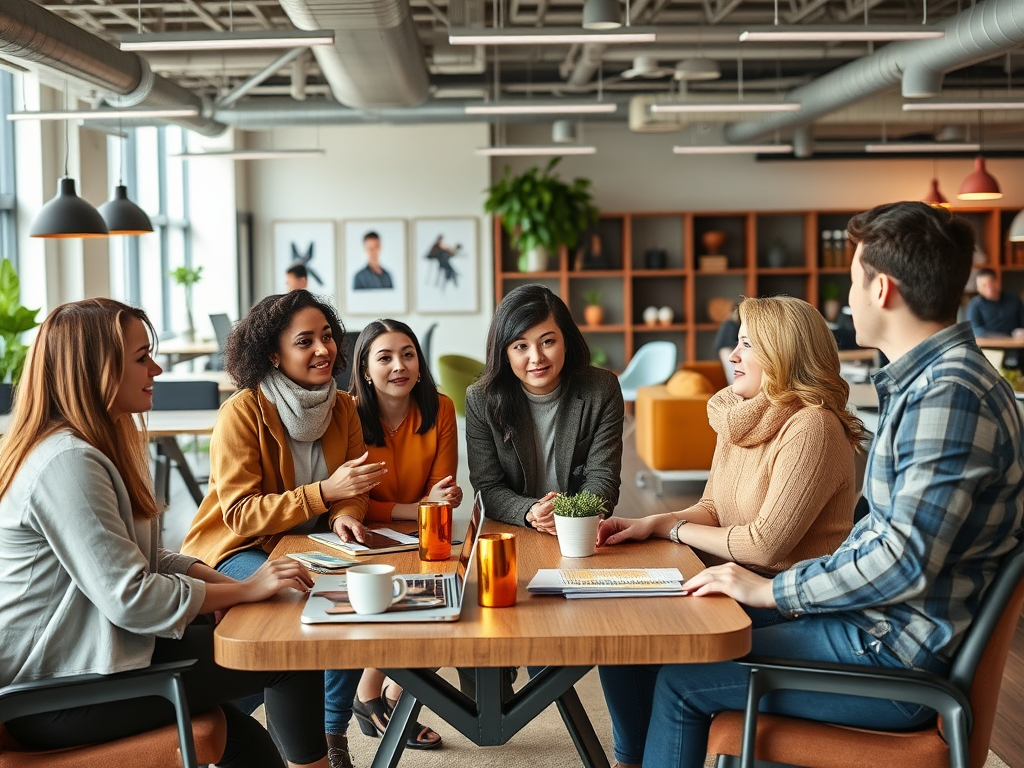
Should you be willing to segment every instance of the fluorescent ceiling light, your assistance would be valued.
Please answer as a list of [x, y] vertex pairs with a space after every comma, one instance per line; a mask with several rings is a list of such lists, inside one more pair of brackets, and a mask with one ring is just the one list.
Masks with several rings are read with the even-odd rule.
[[892, 143], [870, 144], [865, 145], [865, 151], [869, 153], [924, 153], [969, 152], [974, 153], [980, 151], [980, 144], [976, 143], [954, 142], [890, 142]]
[[11, 121], [40, 120], [105, 120], [128, 119], [171, 118], [197, 117], [200, 113], [200, 109], [195, 106], [179, 106], [177, 107], [143, 108], [136, 107], [123, 109], [109, 108], [103, 108], [90, 110], [15, 112], [7, 115], [7, 119]]
[[925, 101], [913, 101], [903, 103], [902, 107], [903, 111], [945, 111], [968, 110], [972, 111], [983, 110], [1024, 110], [1024, 100], [1019, 98], [1013, 99], [986, 98], [973, 100], [967, 99], [933, 99]]
[[246, 150], [235, 150], [200, 152], [195, 153], [185, 152], [172, 154], [168, 156], [189, 160], [193, 159], [208, 158], [239, 160], [284, 159], [325, 156], [325, 149], [283, 149], [279, 150], [265, 149], [248, 149]]
[[245, 49], [290, 48], [334, 44], [334, 30], [289, 30], [264, 30], [245, 32], [182, 32], [123, 35], [120, 39], [120, 49], [124, 51], [179, 51]]
[[466, 105], [464, 109], [465, 114], [474, 115], [510, 115], [553, 114], [584, 114], [613, 113], [617, 111], [618, 105], [614, 103], [600, 102], [578, 103], [540, 102], [528, 104], [504, 103], [498, 103], [471, 105]]
[[673, 147], [673, 153], [678, 154], [772, 154], [787, 154], [793, 151], [793, 144], [738, 145], [702, 145], [684, 146], [678, 145]]
[[449, 35], [449, 43], [453, 45], [539, 45], [589, 43], [616, 44], [631, 43], [647, 43], [656, 42], [657, 38], [655, 27], [623, 27], [614, 31], [589, 31], [576, 27], [523, 28], [451, 28]]
[[840, 26], [818, 25], [769, 25], [751, 27], [740, 33], [739, 40], [747, 42], [868, 41], [886, 41], [932, 39], [945, 37], [945, 32], [941, 29], [920, 25], [848, 25]]
[[652, 113], [734, 112], [782, 112], [799, 111], [801, 107], [800, 102], [766, 102], [748, 101], [726, 102], [691, 102], [681, 102], [654, 104], [650, 107]]
[[475, 154], [483, 156], [509, 156], [590, 155], [596, 153], [596, 147], [592, 146], [578, 145], [569, 146], [563, 145], [551, 145], [529, 146], [517, 146], [483, 147], [475, 150]]

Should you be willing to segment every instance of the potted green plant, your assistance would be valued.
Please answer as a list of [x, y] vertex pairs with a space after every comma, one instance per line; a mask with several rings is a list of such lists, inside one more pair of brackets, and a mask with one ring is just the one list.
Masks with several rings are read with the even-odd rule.
[[603, 309], [601, 305], [601, 301], [603, 297], [601, 291], [595, 290], [588, 290], [583, 293], [583, 297], [586, 305], [584, 309], [584, 317], [585, 321], [588, 326], [596, 326], [601, 324], [603, 319]]
[[825, 319], [829, 322], [836, 322], [841, 308], [840, 299], [840, 290], [838, 285], [833, 282], [828, 282], [823, 284], [821, 292], [823, 301], [822, 309]]
[[605, 500], [587, 490], [571, 495], [559, 495], [553, 499], [553, 508], [557, 535], [562, 556], [569, 558], [587, 557], [593, 555], [596, 547], [598, 526], [606, 510]]
[[187, 318], [187, 327], [182, 337], [188, 341], [194, 341], [195, 331], [192, 309], [192, 286], [200, 281], [203, 269], [202, 265], [195, 268], [181, 266], [176, 268], [169, 273], [173, 280], [185, 289], [185, 302]]
[[608, 358], [609, 360], [607, 352], [603, 347], [597, 346], [591, 346], [591, 357], [590, 364], [596, 367], [602, 367], [608, 364]]
[[36, 319], [39, 309], [27, 309], [20, 302], [20, 280], [11, 262], [5, 258], [0, 263], [0, 340], [4, 346], [0, 358], [0, 381], [5, 385], [16, 385], [20, 379], [29, 347], [21, 341], [21, 334], [40, 325]]
[[547, 269], [549, 257], [561, 247], [574, 248], [583, 232], [596, 223], [598, 214], [590, 193], [591, 180], [578, 178], [567, 184], [552, 172], [561, 158], [552, 158], [542, 172], [536, 165], [518, 176], [513, 176], [507, 165], [502, 178], [488, 190], [485, 211], [499, 215], [512, 247], [520, 252], [519, 267], [521, 271], [543, 271]]

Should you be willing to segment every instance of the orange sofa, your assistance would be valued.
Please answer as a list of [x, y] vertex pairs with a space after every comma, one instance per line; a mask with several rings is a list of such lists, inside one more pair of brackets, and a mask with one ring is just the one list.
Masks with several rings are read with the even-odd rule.
[[707, 402], [710, 396], [727, 385], [722, 365], [718, 360], [687, 363], [679, 369], [702, 377], [677, 373], [667, 384], [640, 388], [637, 393], [635, 438], [638, 455], [649, 469], [638, 472], [636, 481], [639, 488], [653, 486], [660, 496], [662, 482], [673, 480], [706, 480], [712, 462], [717, 436], [708, 423]]

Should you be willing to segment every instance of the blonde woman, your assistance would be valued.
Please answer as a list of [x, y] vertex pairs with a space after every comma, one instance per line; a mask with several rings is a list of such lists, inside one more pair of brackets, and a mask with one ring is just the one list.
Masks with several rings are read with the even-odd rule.
[[[769, 577], [792, 566], [795, 562], [832, 553], [850, 533], [856, 495], [854, 453], [866, 437], [863, 425], [846, 408], [849, 386], [840, 376], [837, 346], [819, 311], [805, 301], [788, 297], [746, 299], [739, 305], [739, 341], [729, 358], [735, 369], [734, 383], [708, 400], [708, 417], [718, 439], [707, 485], [700, 501], [688, 509], [631, 520], [614, 517], [600, 523], [599, 544], [606, 546], [656, 536], [691, 546], [718, 561], [735, 561]], [[616, 758], [624, 766], [641, 763], [657, 668], [606, 667], [599, 670], [612, 719]], [[756, 627], [785, 620], [779, 612], [748, 609]]]
[[[213, 624], [192, 621], [243, 602], [259, 601], [289, 588], [306, 592], [313, 582], [305, 568], [285, 558], [264, 564], [245, 580], [235, 581], [191, 557], [165, 551], [159, 545], [159, 513], [149, 479], [147, 442], [134, 417], [152, 407], [153, 378], [162, 372], [151, 356], [152, 326], [143, 311], [105, 298], [60, 305], [43, 323], [28, 355], [11, 422], [0, 449], [0, 665], [0, 685], [90, 673], [108, 674], [183, 659], [197, 660], [183, 676], [190, 711], [197, 714], [220, 705], [227, 720], [227, 744], [218, 767], [282, 768], [282, 752], [290, 765], [329, 766], [323, 729], [323, 679], [320, 673], [239, 672], [216, 666], [213, 652]], [[34, 750], [52, 750], [111, 741], [174, 723], [174, 710], [165, 702], [129, 700], [60, 709], [8, 720], [3, 727], [20, 743]], [[230, 702], [265, 690], [268, 720], [276, 737]]]

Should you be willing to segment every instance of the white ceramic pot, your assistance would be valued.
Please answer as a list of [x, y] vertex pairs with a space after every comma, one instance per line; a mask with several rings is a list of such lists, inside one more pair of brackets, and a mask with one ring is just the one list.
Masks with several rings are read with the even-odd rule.
[[549, 261], [549, 254], [547, 250], [544, 246], [538, 246], [526, 253], [526, 272], [541, 272], [547, 270]]
[[555, 515], [555, 526], [560, 549], [562, 556], [568, 558], [578, 558], [591, 556], [595, 553], [598, 527], [602, 517], [598, 515], [587, 517], [567, 517]]
[[653, 306], [648, 306], [642, 313], [643, 322], [647, 325], [656, 325], [658, 318], [658, 309]]

